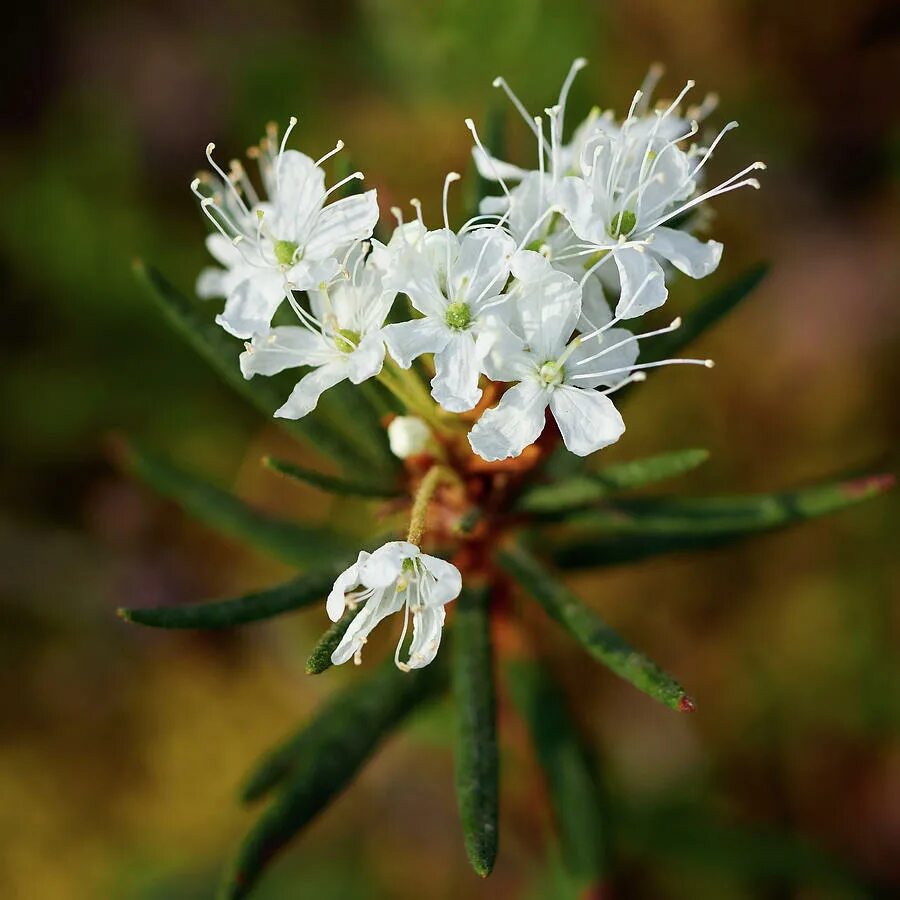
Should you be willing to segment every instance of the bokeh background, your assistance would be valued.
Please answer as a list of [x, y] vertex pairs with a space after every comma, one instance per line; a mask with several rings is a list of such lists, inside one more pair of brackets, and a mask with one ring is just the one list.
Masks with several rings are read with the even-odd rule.
[[[329, 514], [324, 496], [284, 486], [257, 464], [266, 449], [303, 457], [229, 391], [160, 319], [130, 274], [135, 255], [153, 261], [186, 290], [204, 262], [203, 226], [187, 187], [213, 138], [225, 160], [255, 141], [266, 120], [301, 116], [295, 142], [316, 156], [342, 136], [386, 207], [418, 195], [435, 224], [442, 173], [468, 165], [467, 114], [482, 120], [501, 72], [535, 110], [552, 102], [573, 56], [591, 58], [573, 90], [573, 113], [597, 104], [622, 111], [652, 60], [668, 64], [661, 94], [671, 96], [689, 76], [723, 98], [713, 121], [740, 120], [711, 167], [722, 178], [757, 157], [769, 162], [762, 192], [733, 193], [716, 204], [715, 233], [727, 246], [721, 271], [702, 284], [680, 283], [671, 303], [683, 307], [761, 258], [772, 260], [772, 274], [755, 295], [697, 348], [719, 361], [712, 374], [669, 370], [630, 395], [627, 436], [607, 455], [613, 461], [691, 445], [711, 448], [712, 460], [677, 487], [694, 493], [773, 489], [874, 463], [892, 468], [900, 418], [898, 33], [900, 18], [895, 4], [553, 0], [288, 2], [51, 3], [35, 0], [5, 19], [0, 276], [7, 327], [0, 390], [2, 458], [0, 532], [0, 884], [5, 900], [182, 900], [211, 897], [221, 863], [252, 818], [234, 802], [234, 789], [252, 761], [354, 672], [306, 679], [301, 664], [325, 621], [322, 610], [215, 636], [147, 632], [115, 620], [116, 606], [171, 603], [275, 583], [286, 571], [204, 530], [115, 470], [109, 436], [130, 433], [275, 510]], [[619, 810], [614, 897], [664, 900], [886, 896], [900, 885], [900, 790], [897, 502], [891, 495], [832, 519], [709, 554], [668, 558], [578, 579], [578, 586], [617, 627], [681, 678], [699, 704], [694, 716], [677, 716], [613, 679], [550, 630], [543, 649], [563, 681]], [[259, 891], [259, 898], [566, 897], [543, 791], [520, 721], [503, 705], [503, 834], [497, 872], [484, 884], [467, 869], [453, 806], [448, 707], [438, 705], [389, 743], [354, 785], [280, 861]], [[533, 153], [523, 129], [510, 118], [508, 140], [523, 161]]]

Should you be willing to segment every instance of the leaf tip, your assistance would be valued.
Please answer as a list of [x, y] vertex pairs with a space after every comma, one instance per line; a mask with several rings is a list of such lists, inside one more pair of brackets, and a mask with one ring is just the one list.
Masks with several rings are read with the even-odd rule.
[[896, 482], [896, 476], [891, 473], [878, 473], [844, 482], [841, 486], [846, 497], [853, 499], [860, 499], [881, 494], [894, 487]]
[[694, 700], [689, 695], [685, 694], [678, 700], [678, 712], [691, 713], [696, 710], [696, 705]]
[[116, 616], [123, 621], [129, 622], [133, 622], [132, 611], [127, 608], [123, 607], [119, 607], [114, 611]]

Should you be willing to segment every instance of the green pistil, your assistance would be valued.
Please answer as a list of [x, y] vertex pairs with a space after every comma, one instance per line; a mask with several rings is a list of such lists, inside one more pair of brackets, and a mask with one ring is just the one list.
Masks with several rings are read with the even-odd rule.
[[564, 367], [557, 361], [547, 361], [541, 367], [539, 371], [539, 376], [544, 383], [549, 386], [556, 386], [560, 384], [564, 381], [565, 373]]
[[334, 336], [334, 342], [337, 348], [342, 352], [349, 353], [355, 350], [359, 345], [361, 336], [359, 332], [348, 329], [339, 329]]
[[456, 302], [449, 305], [446, 311], [445, 318], [446, 323], [452, 328], [456, 330], [464, 330], [471, 324], [471, 313], [468, 304], [464, 302]]
[[298, 247], [297, 243], [285, 240], [279, 240], [274, 243], [274, 251], [276, 259], [280, 265], [286, 266], [291, 265], [294, 260], [294, 255]]
[[630, 210], [624, 210], [614, 216], [610, 223], [609, 232], [612, 237], [617, 238], [623, 235], [627, 236], [633, 231], [636, 225], [636, 216], [634, 212]]

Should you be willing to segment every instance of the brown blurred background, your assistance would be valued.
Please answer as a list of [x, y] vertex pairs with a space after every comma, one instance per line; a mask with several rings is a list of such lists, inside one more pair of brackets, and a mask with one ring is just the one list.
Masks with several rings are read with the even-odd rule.
[[[6, 19], [0, 271], [8, 325], [0, 392], [2, 454], [0, 533], [0, 889], [5, 900], [176, 900], [211, 897], [221, 863], [251, 819], [234, 801], [234, 788], [252, 761], [354, 672], [309, 679], [301, 673], [306, 651], [325, 623], [321, 609], [221, 636], [151, 633], [116, 621], [115, 606], [172, 603], [273, 583], [287, 572], [207, 532], [114, 470], [106, 450], [110, 433], [131, 433], [274, 509], [298, 513], [325, 498], [281, 485], [257, 463], [274, 446], [299, 457], [170, 332], [132, 280], [130, 261], [141, 254], [188, 291], [204, 261], [203, 226], [187, 187], [211, 139], [224, 160], [254, 142], [267, 119], [300, 115], [294, 144], [318, 156], [341, 136], [386, 207], [420, 195], [435, 225], [442, 173], [468, 165], [467, 114], [482, 120], [501, 72], [533, 109], [552, 103], [573, 56], [591, 59], [571, 95], [573, 114], [597, 104], [622, 111], [651, 61], [667, 63], [662, 93], [672, 95], [688, 77], [723, 98], [713, 122], [741, 121], [713, 162], [722, 178], [756, 158], [769, 162], [762, 192], [731, 194], [716, 204], [715, 235], [727, 244], [721, 271], [703, 283], [679, 283], [670, 302], [679, 309], [762, 258], [774, 265], [762, 288], [697, 348], [719, 361], [713, 373], [666, 371], [628, 398], [628, 431], [610, 461], [693, 445], [711, 448], [711, 461], [675, 488], [695, 493], [774, 489], [876, 462], [892, 469], [900, 420], [900, 326], [898, 230], [900, 10], [890, 2], [820, 3], [542, 0], [294, 2], [47, 3], [37, 0]], [[898, 688], [898, 503], [891, 495], [838, 517], [713, 553], [664, 559], [578, 578], [578, 586], [619, 629], [679, 676], [699, 703], [694, 716], [675, 716], [600, 670], [554, 631], [545, 648], [595, 746], [608, 788], [636, 823], [619, 835], [618, 897], [724, 900], [878, 896], [900, 887], [900, 692]], [[522, 724], [503, 706], [503, 835], [498, 870], [483, 884], [467, 870], [453, 804], [447, 708], [440, 705], [387, 745], [363, 776], [284, 858], [259, 890], [259, 898], [566, 897], [544, 797]], [[532, 145], [510, 117], [509, 142], [525, 162]]]

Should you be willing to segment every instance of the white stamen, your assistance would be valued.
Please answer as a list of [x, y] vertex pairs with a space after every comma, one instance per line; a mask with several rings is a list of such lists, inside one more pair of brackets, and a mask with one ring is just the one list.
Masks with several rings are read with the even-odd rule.
[[465, 123], [472, 135], [477, 147], [482, 153], [493, 175], [500, 185], [507, 198], [511, 198], [510, 192], [503, 178], [499, 175], [493, 158], [484, 147], [478, 135], [474, 122], [471, 118], [466, 118]]

